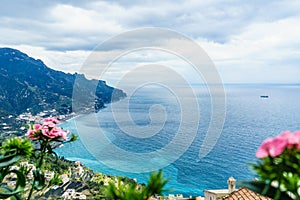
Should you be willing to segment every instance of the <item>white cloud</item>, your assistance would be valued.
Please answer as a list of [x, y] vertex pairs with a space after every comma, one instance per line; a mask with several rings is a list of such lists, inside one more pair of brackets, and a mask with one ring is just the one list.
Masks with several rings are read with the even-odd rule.
[[[229, 1], [216, 0], [206, 1], [165, 1], [161, 2], [151, 1], [53, 1], [46, 3], [38, 3], [34, 1], [26, 5], [16, 1], [5, 1], [5, 6], [0, 8], [0, 45], [12, 47], [23, 50], [31, 56], [42, 59], [48, 65], [53, 68], [69, 72], [78, 71], [91, 50], [104, 41], [124, 31], [146, 27], [162, 27], [177, 31], [194, 39], [200, 44], [213, 60], [218, 68], [224, 81], [229, 82], [253, 81], [258, 82], [264, 81], [273, 82], [299, 82], [299, 70], [298, 66], [300, 46], [300, 1], [270, 1], [262, 3], [253, 1], [246, 4], [239, 0]], [[176, 64], [174, 59], [159, 61], [157, 56], [147, 57], [129, 57], [123, 59], [121, 65], [127, 66], [148, 63], [147, 59], [151, 58], [155, 62]], [[139, 38], [132, 37], [127, 40], [120, 41], [114, 46], [107, 46], [106, 52], [102, 52], [103, 61], [111, 59], [109, 51], [122, 49], [141, 41]], [[152, 39], [155, 46], [162, 41], [155, 41], [156, 35], [144, 35]], [[112, 74], [116, 75], [119, 72], [115, 70]]]
[[80, 35], [82, 34], [87, 36], [92, 35], [99, 33], [109, 35], [115, 34], [119, 32], [124, 30], [121, 25], [114, 21], [114, 19], [110, 17], [103, 14], [103, 12], [98, 12], [81, 8], [75, 7], [68, 5], [59, 4], [52, 9], [49, 14], [53, 21], [52, 26], [53, 28], [57, 28], [61, 33], [62, 31], [62, 36], [67, 33], [71, 36], [75, 35]]
[[[292, 80], [297, 83], [300, 72], [299, 66], [300, 46], [300, 32], [299, 19], [291, 18], [270, 22], [255, 23], [248, 26], [245, 31], [238, 35], [232, 36], [229, 42], [222, 44], [200, 39], [200, 43], [214, 61], [227, 81], [233, 81], [251, 80], [257, 82], [265, 82], [267, 77], [269, 82], [288, 82]], [[287, 71], [292, 69], [293, 73]], [[235, 74], [235, 76], [230, 76], [230, 74]], [[251, 78], [248, 74], [252, 74]], [[284, 75], [288, 73], [288, 77]]]
[[63, 52], [59, 51], [55, 51], [47, 50], [41, 47], [36, 47], [24, 45], [12, 45], [11, 48], [14, 48], [19, 50], [31, 57], [42, 60], [47, 66], [57, 70], [62, 71], [69, 73], [74, 73], [79, 71], [82, 66], [82, 65], [87, 58], [90, 53], [90, 51], [84, 51], [80, 50], [76, 51], [67, 51]]

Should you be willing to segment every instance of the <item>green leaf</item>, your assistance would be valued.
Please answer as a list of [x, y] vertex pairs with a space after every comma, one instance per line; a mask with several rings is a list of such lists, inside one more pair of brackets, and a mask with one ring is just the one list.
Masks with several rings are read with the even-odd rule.
[[45, 181], [45, 177], [43, 173], [41, 173], [39, 169], [35, 170], [33, 172], [35, 182], [34, 186], [36, 190], [41, 190], [46, 187]]
[[13, 137], [15, 138], [6, 139], [2, 146], [2, 148], [4, 151], [4, 155], [6, 155], [10, 154], [11, 151], [16, 151], [14, 152], [18, 155], [26, 156], [30, 156], [33, 150], [32, 144], [30, 140], [26, 139], [22, 139], [17, 137]]
[[20, 192], [23, 191], [26, 185], [26, 178], [22, 171], [18, 170], [11, 170], [10, 173], [15, 173], [17, 175], [17, 179], [16, 186], [15, 190]]
[[0, 189], [0, 199], [5, 199], [10, 197], [18, 193], [13, 192], [13, 189], [6, 186], [1, 186]]
[[146, 193], [148, 197], [150, 197], [155, 194], [161, 195], [162, 193], [166, 191], [167, 190], [163, 190], [163, 187], [167, 184], [168, 180], [163, 178], [162, 171], [162, 170], [157, 171], [159, 172], [155, 172], [151, 173], [150, 177], [148, 181], [148, 183], [145, 189], [146, 189]]
[[21, 159], [22, 156], [17, 155], [13, 154], [15, 155], [10, 155], [1, 157], [0, 160], [0, 168], [7, 167], [17, 162]]
[[15, 173], [17, 176], [17, 178], [16, 187], [13, 189], [6, 186], [1, 186], [0, 189], [0, 198], [7, 198], [13, 196], [17, 199], [20, 199], [17, 194], [23, 191], [26, 185], [26, 178], [24, 174], [20, 171], [16, 170], [9, 170], [11, 171], [6, 171], [8, 172], [4, 175], [7, 175], [11, 173]]

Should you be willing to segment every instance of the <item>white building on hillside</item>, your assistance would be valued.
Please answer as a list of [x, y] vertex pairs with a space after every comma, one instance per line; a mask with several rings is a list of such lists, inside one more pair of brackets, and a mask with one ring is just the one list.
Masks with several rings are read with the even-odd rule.
[[224, 189], [208, 190], [204, 190], [204, 200], [219, 200], [226, 196], [227, 195], [235, 191], [236, 189], [236, 180], [232, 177], [230, 177], [227, 182], [228, 184], [228, 189]]
[[82, 192], [76, 192], [75, 189], [68, 189], [63, 193], [62, 198], [66, 200], [67, 199], [86, 199], [86, 195], [81, 193]]
[[75, 193], [75, 189], [68, 189], [63, 193], [62, 198], [65, 199], [73, 199], [73, 195], [74, 196], [76, 192]]

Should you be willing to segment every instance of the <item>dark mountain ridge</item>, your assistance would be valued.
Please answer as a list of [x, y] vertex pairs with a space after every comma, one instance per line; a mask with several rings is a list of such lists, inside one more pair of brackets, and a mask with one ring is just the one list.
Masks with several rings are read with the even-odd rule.
[[[78, 103], [82, 109], [95, 107], [96, 111], [103, 107], [105, 103], [119, 100], [127, 95], [123, 91], [106, 85], [105, 81], [97, 80], [87, 80], [84, 75], [66, 73], [48, 68], [41, 60], [32, 58], [18, 50], [9, 48], [0, 48], [0, 114], [19, 114], [28, 111], [35, 113], [49, 109], [56, 109], [59, 114], [67, 114], [72, 112], [72, 100], [73, 90], [80, 91], [82, 94], [83, 99]], [[76, 79], [80, 81], [80, 85], [74, 85]], [[95, 92], [90, 89], [95, 87]]]

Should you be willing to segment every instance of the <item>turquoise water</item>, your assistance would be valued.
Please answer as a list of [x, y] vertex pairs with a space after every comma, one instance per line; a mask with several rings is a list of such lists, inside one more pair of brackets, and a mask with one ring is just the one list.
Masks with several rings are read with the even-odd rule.
[[[285, 130], [294, 131], [300, 129], [300, 108], [299, 104], [300, 86], [290, 85], [232, 85], [225, 87], [226, 101], [226, 116], [224, 126], [220, 137], [210, 153], [203, 158], [199, 158], [199, 151], [208, 128], [211, 112], [211, 98], [205, 87], [197, 86], [193, 88], [199, 104], [200, 119], [197, 134], [192, 143], [177, 160], [163, 168], [164, 175], [170, 179], [167, 188], [174, 190], [170, 193], [181, 193], [187, 196], [203, 195], [203, 189], [215, 189], [226, 188], [228, 177], [233, 176], [239, 180], [253, 179], [255, 176], [249, 168], [249, 163], [255, 162], [255, 152], [260, 143], [266, 138], [276, 135]], [[134, 173], [134, 166], [131, 172], [123, 172], [111, 166], [123, 166], [127, 164], [126, 157], [119, 156], [116, 152], [110, 152], [112, 157], [107, 157], [106, 144], [100, 142], [109, 139], [113, 145], [128, 152], [137, 153], [148, 153], [160, 149], [167, 148], [166, 144], [173, 140], [180, 125], [180, 105], [177, 98], [164, 89], [154, 88], [146, 88], [137, 91], [131, 98], [112, 104], [118, 107], [113, 113], [111, 105], [97, 113], [78, 117], [68, 121], [63, 124], [64, 129], [68, 129], [75, 133], [80, 130], [79, 137], [89, 138], [88, 142], [83, 143], [79, 140], [73, 143], [68, 144], [57, 150], [60, 155], [72, 160], [79, 160], [92, 169], [108, 174], [125, 176], [136, 178], [140, 182], [145, 182], [149, 173]], [[149, 137], [140, 138], [129, 135], [118, 126], [125, 126], [127, 131], [133, 130], [137, 127], [149, 126], [159, 131]], [[135, 123], [131, 123], [125, 116], [116, 123], [113, 115], [120, 115], [125, 112], [122, 106], [128, 99], [129, 105], [130, 117]], [[161, 105], [158, 109], [153, 112], [154, 116], [148, 115], [152, 105]], [[194, 110], [190, 110], [191, 119], [189, 123], [198, 123], [193, 120]], [[100, 126], [106, 138], [101, 134], [96, 133]], [[150, 163], [136, 161], [138, 165], [145, 165]], [[165, 119], [163, 113], [167, 114], [165, 123], [161, 124], [159, 122]], [[186, 124], [186, 131], [189, 132], [190, 124]], [[270, 98], [260, 98], [261, 95], [268, 95]], [[96, 123], [90, 123], [97, 118]], [[162, 124], [163, 129], [159, 129]], [[91, 154], [87, 149], [93, 152]], [[160, 160], [155, 162], [164, 162]]]

